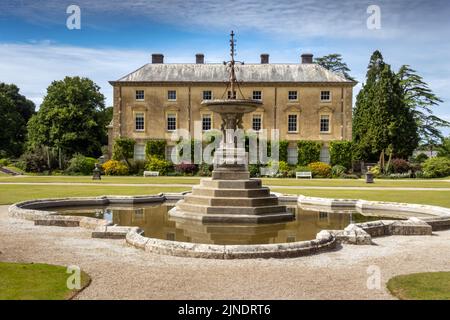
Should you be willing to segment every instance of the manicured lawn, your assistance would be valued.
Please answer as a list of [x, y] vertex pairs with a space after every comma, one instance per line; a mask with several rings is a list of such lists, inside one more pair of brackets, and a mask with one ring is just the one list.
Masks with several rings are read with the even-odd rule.
[[[450, 188], [450, 181], [443, 181], [442, 179], [422, 180], [407, 179], [403, 180], [382, 180], [376, 179], [374, 184], [366, 184], [363, 179], [354, 180], [352, 179], [290, 179], [268, 178], [263, 178], [264, 185], [285, 186], [306, 186], [347, 187], [409, 187], [432, 188]], [[67, 182], [101, 184], [185, 184], [189, 185], [196, 184], [200, 181], [200, 177], [132, 177], [134, 176], [118, 177], [105, 176], [99, 181], [93, 181], [91, 176], [20, 176], [16, 177], [6, 176], [0, 176], [0, 182], [20, 182], [35, 183], [58, 182]]]
[[[154, 187], [140, 186], [113, 186], [101, 185], [83, 186], [69, 185], [65, 186], [51, 185], [14, 185], [0, 184], [0, 204], [10, 204], [16, 202], [32, 199], [84, 196], [119, 195], [142, 195], [157, 194], [161, 192], [178, 192], [191, 190], [191, 186], [181, 187], [172, 187], [163, 185]], [[360, 199], [386, 201], [412, 203], [436, 205], [450, 207], [450, 191], [410, 191], [374, 190], [331, 190], [309, 189], [286, 189], [274, 187], [272, 191], [288, 194], [302, 195], [319, 197]]]
[[450, 300], [450, 272], [436, 272], [432, 273], [421, 273], [397, 276], [390, 279], [387, 284], [388, 290], [395, 296], [403, 300]]
[[330, 198], [353, 199], [360, 199], [378, 201], [397, 202], [436, 205], [450, 208], [450, 191], [415, 191], [407, 190], [409, 191], [378, 190], [329, 190], [307, 189], [294, 189], [272, 188], [272, 190], [276, 192], [318, 197]]
[[142, 195], [157, 194], [161, 192], [178, 192], [190, 190], [190, 186], [182, 187], [148, 187], [142, 186], [133, 187], [97, 186], [78, 186], [38, 185], [34, 186], [24, 185], [0, 185], [0, 204], [10, 204], [21, 201], [42, 198], [54, 198], [84, 196], [118, 195]]
[[[63, 300], [70, 299], [78, 290], [72, 290], [67, 288], [67, 279], [72, 274], [66, 273], [67, 267], [44, 264], [28, 264], [0, 262], [0, 300]], [[86, 287], [90, 282], [90, 277], [85, 273], [81, 271], [81, 288]]]

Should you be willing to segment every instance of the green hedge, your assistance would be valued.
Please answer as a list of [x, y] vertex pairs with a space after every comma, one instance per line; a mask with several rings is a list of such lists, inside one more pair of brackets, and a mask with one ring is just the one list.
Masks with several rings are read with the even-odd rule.
[[302, 166], [306, 166], [311, 163], [320, 161], [320, 153], [322, 145], [320, 142], [312, 141], [298, 141], [297, 145], [298, 147], [298, 165]]
[[332, 166], [338, 165], [343, 166], [348, 169], [352, 167], [352, 142], [348, 141], [331, 141], [330, 144], [330, 161]]
[[134, 156], [134, 150], [135, 140], [128, 138], [118, 138], [114, 140], [112, 159], [117, 161], [121, 161], [123, 160], [127, 162], [128, 164], [128, 159], [132, 159]]
[[159, 159], [165, 159], [166, 141], [167, 140], [163, 140], [156, 139], [147, 141], [145, 150], [146, 158], [149, 159], [153, 157], [155, 157]]

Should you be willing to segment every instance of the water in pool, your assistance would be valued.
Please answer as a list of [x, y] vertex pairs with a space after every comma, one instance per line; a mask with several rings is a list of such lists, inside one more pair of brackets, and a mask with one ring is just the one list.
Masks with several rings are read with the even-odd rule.
[[344, 211], [315, 211], [303, 210], [296, 203], [290, 204], [284, 203], [290, 211], [295, 212], [295, 220], [288, 222], [268, 224], [207, 224], [196, 221], [176, 219], [169, 216], [168, 211], [176, 204], [172, 202], [140, 205], [118, 205], [103, 207], [70, 207], [55, 209], [60, 215], [78, 215], [105, 219], [121, 226], [137, 226], [144, 230], [144, 235], [148, 237], [176, 241], [209, 244], [229, 245], [234, 244], [258, 244], [281, 243], [314, 239], [317, 233], [324, 229], [338, 230], [345, 228], [348, 224], [380, 219], [375, 217], [365, 216], [356, 212]]

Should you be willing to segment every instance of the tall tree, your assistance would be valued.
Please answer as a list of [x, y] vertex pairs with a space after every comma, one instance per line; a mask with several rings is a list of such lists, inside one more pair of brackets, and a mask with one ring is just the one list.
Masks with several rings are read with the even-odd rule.
[[329, 70], [338, 73], [342, 73], [345, 77], [346, 79], [354, 81], [355, 79], [349, 75], [350, 69], [347, 65], [343, 60], [342, 56], [339, 54], [330, 54], [322, 57], [316, 58], [315, 59], [315, 63], [316, 63]]
[[0, 104], [1, 113], [0, 118], [0, 130], [2, 131], [0, 149], [1, 156], [19, 156], [23, 150], [27, 131], [27, 123], [35, 111], [35, 104], [19, 93], [19, 88], [13, 84], [0, 83], [0, 94], [2, 97]]
[[397, 74], [400, 81], [404, 103], [411, 109], [418, 126], [418, 132], [422, 143], [427, 145], [431, 150], [443, 140], [444, 138], [440, 128], [446, 127], [450, 126], [449, 122], [434, 115], [432, 108], [442, 103], [442, 100], [433, 93], [429, 86], [417, 72], [407, 65], [403, 65]]
[[375, 51], [370, 60], [366, 77], [366, 82], [357, 97], [353, 118], [353, 137], [355, 149], [355, 155], [358, 159], [371, 160], [376, 160], [383, 154], [387, 153], [397, 157], [401, 157], [405, 158], [412, 154], [417, 145], [419, 140], [417, 132], [417, 126], [412, 112], [405, 104], [402, 99], [402, 91], [398, 77], [391, 69], [390, 65], [385, 63], [381, 54], [379, 51]]
[[29, 138], [29, 144], [31, 148], [41, 146], [46, 146], [57, 151], [61, 160], [61, 155], [70, 156], [76, 153], [81, 153], [85, 155], [99, 155], [101, 152], [101, 145], [102, 135], [104, 131], [101, 113], [104, 109], [104, 96], [99, 91], [100, 88], [91, 79], [76, 77], [67, 77], [63, 80], [59, 81], [54, 81], [47, 89], [47, 93], [37, 114], [31, 118], [28, 124]]

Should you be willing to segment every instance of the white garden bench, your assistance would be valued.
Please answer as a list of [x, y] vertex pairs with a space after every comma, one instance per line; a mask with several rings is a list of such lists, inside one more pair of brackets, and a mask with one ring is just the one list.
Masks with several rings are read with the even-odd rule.
[[159, 176], [159, 172], [157, 171], [144, 171], [143, 175], [144, 177], [151, 176]]
[[312, 179], [312, 173], [310, 172], [296, 172], [296, 179], [301, 178], [308, 178]]

